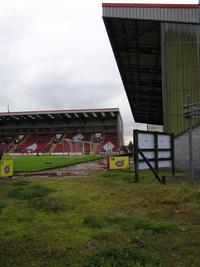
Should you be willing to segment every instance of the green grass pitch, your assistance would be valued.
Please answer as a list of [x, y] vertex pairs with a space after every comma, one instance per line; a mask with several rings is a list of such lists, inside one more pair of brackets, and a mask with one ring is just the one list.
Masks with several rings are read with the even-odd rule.
[[29, 155], [31, 156], [4, 156], [3, 159], [6, 160], [13, 160], [14, 167], [14, 171], [16, 172], [23, 171], [39, 171], [51, 169], [66, 166], [72, 165], [85, 162], [90, 161], [96, 160], [102, 158], [102, 156], [89, 155], [81, 156], [57, 156], [51, 155], [33, 156]]

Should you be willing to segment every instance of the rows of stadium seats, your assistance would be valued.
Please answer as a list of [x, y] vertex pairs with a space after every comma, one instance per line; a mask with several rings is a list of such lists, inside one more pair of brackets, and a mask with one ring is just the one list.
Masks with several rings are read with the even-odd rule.
[[22, 136], [20, 140], [19, 137], [14, 137], [4, 138], [0, 140], [0, 146], [5, 154], [10, 152], [15, 153], [21, 153], [25, 154], [30, 153], [86, 153], [92, 152], [97, 153], [103, 153], [108, 152], [112, 150], [113, 152], [117, 147], [117, 139], [116, 134], [112, 133], [100, 134], [96, 138], [96, 134], [90, 133], [72, 133], [68, 134], [49, 134], [43, 135], [31, 134]]
[[11, 137], [4, 137], [0, 138], [0, 147], [3, 151], [3, 153], [6, 153], [10, 151], [15, 141], [15, 138]]
[[41, 139], [37, 140], [37, 147], [36, 151], [39, 152], [41, 152], [48, 153], [50, 149], [55, 136], [56, 135], [50, 134], [46, 134], [48, 135], [45, 135], [39, 138]]
[[48, 152], [51, 145], [50, 143], [52, 138], [53, 138], [53, 135], [41, 135], [31, 134], [29, 135], [25, 135], [22, 139], [22, 140], [15, 142], [13, 151], [12, 152], [22, 153], [35, 152], [33, 153], [42, 152]]
[[108, 134], [103, 134], [100, 142], [99, 143], [98, 147], [97, 148], [97, 153], [99, 153], [107, 151], [107, 152], [112, 151], [117, 149], [117, 138], [116, 134], [112, 133], [106, 133]]
[[20, 153], [26, 153], [29, 151], [33, 152], [32, 151], [31, 149], [27, 149], [32, 146], [34, 145], [32, 144], [35, 144], [37, 139], [37, 135], [26, 135], [28, 136], [24, 136], [23, 140], [18, 145], [15, 150]]
[[71, 133], [65, 135], [63, 139], [62, 137], [61, 143], [57, 144], [54, 151], [56, 153], [66, 152], [69, 153], [89, 153], [90, 151], [90, 144], [89, 144], [92, 140], [92, 134], [88, 133], [80, 134], [75, 134]]

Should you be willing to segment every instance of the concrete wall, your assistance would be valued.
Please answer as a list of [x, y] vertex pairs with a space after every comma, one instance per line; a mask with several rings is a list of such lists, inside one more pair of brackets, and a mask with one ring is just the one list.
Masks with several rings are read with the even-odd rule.
[[[189, 161], [189, 157], [188, 138], [188, 134], [187, 132], [175, 138], [175, 160], [176, 170], [188, 170]], [[200, 171], [200, 126], [199, 126], [193, 129], [193, 151], [194, 163], [194, 167], [195, 171]]]

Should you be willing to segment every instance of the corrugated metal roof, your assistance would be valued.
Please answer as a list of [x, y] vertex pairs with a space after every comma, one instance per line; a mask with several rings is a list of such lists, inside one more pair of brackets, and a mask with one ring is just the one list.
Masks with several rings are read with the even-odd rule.
[[111, 112], [115, 112], [120, 113], [119, 108], [104, 108], [100, 109], [84, 109], [66, 110], [46, 110], [30, 111], [26, 111], [8, 112], [0, 112], [0, 117], [3, 116], [23, 115], [32, 115], [53, 114], [61, 114], [70, 113], [68, 114], [75, 113], [97, 113], [106, 112], [104, 113]]
[[105, 109], [90, 109], [64, 110], [60, 110], [42, 111], [12, 112], [8, 112], [0, 113], [0, 122], [11, 118], [12, 119], [19, 121], [21, 120], [24, 121], [24, 119], [29, 119], [37, 121], [50, 119], [53, 120], [58, 120], [67, 119], [74, 120], [80, 119], [78, 120], [86, 119], [91, 120], [89, 119], [100, 118], [98, 119], [108, 118], [116, 120], [117, 116], [121, 116], [118, 108], [109, 108]]
[[106, 3], [102, 5], [103, 7], [103, 17], [125, 18], [130, 19], [153, 20], [161, 21], [172, 22], [191, 23], [200, 24], [200, 10], [198, 5], [145, 5], [139, 4], [141, 5], [123, 4], [106, 4]]

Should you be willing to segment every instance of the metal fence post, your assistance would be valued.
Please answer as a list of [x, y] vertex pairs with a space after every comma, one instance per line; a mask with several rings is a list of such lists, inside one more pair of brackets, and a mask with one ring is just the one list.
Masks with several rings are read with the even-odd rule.
[[188, 136], [189, 152], [189, 179], [191, 184], [195, 183], [194, 182], [194, 173], [193, 156], [193, 150], [192, 133], [192, 115], [190, 113], [191, 97], [189, 94], [187, 97], [187, 104], [188, 118], [187, 116], [188, 122]]
[[135, 182], [139, 182], [139, 168], [138, 163], [139, 159], [138, 150], [138, 130], [134, 130], [133, 132], [134, 140], [134, 159], [135, 175]]

